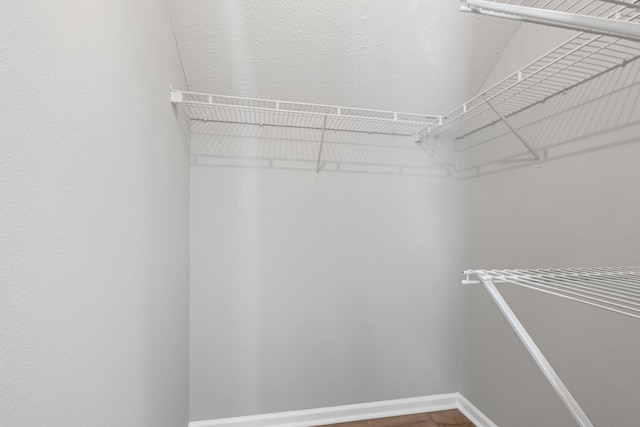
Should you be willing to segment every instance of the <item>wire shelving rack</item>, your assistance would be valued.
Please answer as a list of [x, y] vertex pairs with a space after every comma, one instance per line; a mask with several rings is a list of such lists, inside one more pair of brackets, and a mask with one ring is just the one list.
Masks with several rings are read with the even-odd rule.
[[640, 58], [640, 42], [608, 36], [579, 33], [567, 41], [486, 90], [480, 93], [446, 115], [443, 125], [434, 130], [432, 134], [449, 139], [459, 140], [544, 102], [571, 89], [625, 65]]
[[635, 318], [640, 320], [640, 267], [614, 267], [609, 268], [551, 269], [482, 270], [466, 270], [465, 274], [476, 276], [480, 280], [490, 280], [494, 283], [508, 283], [561, 297]]
[[292, 128], [311, 129], [393, 135], [414, 136], [427, 127], [443, 124], [441, 116], [364, 109], [338, 106], [228, 96], [171, 90], [171, 102], [184, 105], [191, 120], [196, 120], [226, 123], [248, 124], [264, 126], [275, 126]]
[[[538, 161], [542, 160], [535, 147], [510, 122], [511, 117], [542, 104], [548, 100], [614, 70], [640, 59], [640, 40], [581, 31], [568, 40], [443, 116], [385, 111], [317, 104], [229, 96], [171, 90], [171, 101], [184, 107], [188, 119], [207, 122], [246, 124], [318, 130], [322, 131], [321, 145], [326, 131], [338, 131], [415, 137], [417, 141], [429, 142], [429, 136], [452, 140], [462, 140], [502, 121], [508, 127]], [[640, 27], [640, 0], [493, 0], [489, 2], [485, 3], [522, 7], [562, 13], [577, 17], [584, 16], [610, 21], [623, 21]], [[322, 152], [321, 147], [318, 156], [318, 171]]]
[[482, 284], [488, 292], [514, 330], [579, 426], [584, 427], [593, 427], [592, 423], [536, 344], [498, 290], [494, 283], [507, 283], [531, 289], [575, 301], [634, 318], [640, 319], [640, 267], [609, 267], [601, 268], [527, 269], [503, 270], [469, 270], [464, 272], [467, 278], [461, 282], [465, 284]]
[[535, 8], [579, 15], [597, 17], [614, 20], [635, 21], [640, 20], [638, 13], [640, 9], [640, 3], [633, 0], [490, 0], [494, 3], [520, 6], [522, 7]]

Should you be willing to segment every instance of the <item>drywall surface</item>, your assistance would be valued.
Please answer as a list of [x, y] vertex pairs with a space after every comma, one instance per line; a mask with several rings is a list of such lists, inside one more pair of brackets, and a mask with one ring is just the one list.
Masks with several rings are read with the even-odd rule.
[[[528, 111], [526, 117], [514, 116], [512, 122], [545, 159], [541, 167], [537, 169], [522, 145], [499, 124], [460, 143], [460, 168], [477, 169], [477, 176], [460, 181], [460, 197], [463, 216], [461, 223], [466, 248], [462, 256], [464, 268], [518, 268], [638, 265], [640, 261], [640, 174], [636, 165], [640, 151], [640, 65], [637, 61], [545, 102]], [[640, 367], [640, 324], [637, 320], [533, 291], [501, 284], [500, 289], [576, 399], [596, 426], [632, 426], [640, 417]], [[482, 286], [462, 287], [461, 392], [500, 426], [532, 427], [542, 425], [577, 426]], [[521, 67], [521, 54], [502, 57], [502, 70]], [[535, 39], [535, 27], [522, 27], [531, 41]]]
[[3, 2], [0, 6], [0, 75], [2, 79], [0, 114], [0, 321], [0, 426], [97, 426], [168, 427], [185, 426], [188, 420], [188, 162], [168, 97], [169, 84], [185, 87], [165, 4], [153, 1], [109, 1], [105, 2], [35, 1], [27, 2]]
[[189, 84], [192, 90], [220, 94], [350, 106], [366, 108], [443, 115], [476, 93], [519, 25], [509, 20], [490, 19], [459, 12], [459, 2], [447, 0], [405, 0], [401, 2], [386, 0], [350, 0], [301, 1], [291, 0], [249, 1], [224, 0], [220, 1], [169, 0]]
[[191, 420], [198, 420], [321, 407], [418, 396], [456, 391], [456, 320], [460, 313], [456, 310], [455, 239], [450, 238], [455, 220], [455, 184], [452, 179], [350, 172], [324, 171], [316, 178], [314, 171], [265, 168], [195, 166], [191, 173]]

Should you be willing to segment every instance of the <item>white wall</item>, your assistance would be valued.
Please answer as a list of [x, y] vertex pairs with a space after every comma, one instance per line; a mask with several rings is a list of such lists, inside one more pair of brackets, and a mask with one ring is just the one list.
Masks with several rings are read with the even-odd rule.
[[165, 3], [147, 0], [92, 2], [55, 1], [7, 2], [0, 3], [0, 74], [2, 81], [0, 111], [0, 312], [0, 426], [33, 426], [185, 426], [188, 419], [188, 164], [168, 96], [169, 83], [182, 88], [184, 84]]
[[[462, 256], [464, 268], [526, 268], [637, 265], [640, 261], [640, 173], [636, 163], [640, 153], [640, 65], [636, 62], [557, 97], [528, 112], [529, 122], [516, 115], [513, 119], [532, 145], [547, 158], [541, 168], [519, 160], [527, 156], [526, 151], [513, 136], [493, 137], [509, 131], [498, 126], [464, 143], [460, 167], [482, 165], [480, 176], [461, 181], [460, 198], [465, 216], [462, 223], [466, 249]], [[553, 366], [596, 426], [632, 426], [640, 417], [640, 368], [640, 325], [636, 320], [532, 291], [506, 286], [500, 288]], [[530, 427], [544, 425], [563, 427], [576, 425], [485, 291], [479, 286], [468, 286], [462, 292], [463, 332], [461, 336], [462, 372], [461, 392], [500, 426]], [[539, 37], [546, 29], [524, 25], [498, 66], [502, 73], [522, 66], [522, 51], [517, 43], [525, 39], [543, 42], [548, 37]]]
[[[455, 182], [449, 178], [367, 173], [323, 171], [317, 179], [313, 171], [278, 168], [214, 167], [202, 165], [191, 168], [191, 420], [199, 420], [411, 397], [457, 391], [456, 329], [459, 313], [456, 307], [455, 239], [451, 238], [455, 221]], [[202, 142], [196, 135], [195, 147]]]
[[201, 92], [431, 114], [444, 114], [474, 95], [488, 75], [520, 23], [498, 19], [489, 20], [474, 14], [460, 13], [458, 2], [446, 0], [404, 0], [400, 3], [390, 0], [327, 0], [311, 2], [291, 0], [249, 1], [225, 0], [208, 1], [192, 0], [168, 0], [175, 21], [177, 37], [191, 90]]

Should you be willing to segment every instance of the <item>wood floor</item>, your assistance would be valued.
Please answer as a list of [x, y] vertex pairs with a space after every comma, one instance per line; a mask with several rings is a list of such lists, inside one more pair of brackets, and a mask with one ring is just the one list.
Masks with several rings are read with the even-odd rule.
[[459, 410], [450, 410], [425, 413], [397, 417], [383, 418], [336, 424], [324, 427], [475, 427]]

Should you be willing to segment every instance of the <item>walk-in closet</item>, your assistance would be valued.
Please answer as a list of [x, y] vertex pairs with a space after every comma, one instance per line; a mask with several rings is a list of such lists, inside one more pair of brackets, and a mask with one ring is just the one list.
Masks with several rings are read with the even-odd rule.
[[2, 81], [0, 164], [0, 427], [324, 427], [640, 427], [640, 3], [635, 0], [318, 0], [35, 1], [0, 4], [0, 74]]

